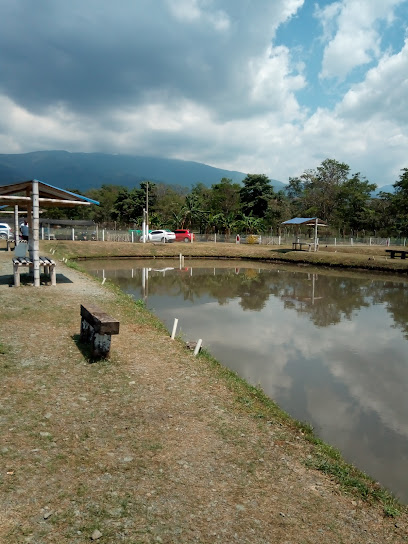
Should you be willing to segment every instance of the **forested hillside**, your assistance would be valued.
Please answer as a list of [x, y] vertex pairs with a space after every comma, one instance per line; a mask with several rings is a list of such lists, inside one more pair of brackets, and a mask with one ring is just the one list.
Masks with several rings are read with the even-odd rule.
[[[192, 184], [201, 183], [207, 186], [217, 182], [223, 177], [227, 177], [236, 182], [241, 182], [245, 177], [245, 173], [220, 169], [199, 163], [172, 159], [96, 153], [71, 153], [64, 151], [40, 151], [24, 154], [0, 154], [0, 186], [13, 182], [30, 179], [38, 179], [46, 183], [67, 189], [75, 188], [82, 192], [101, 187], [104, 183], [118, 185], [130, 188], [138, 187], [142, 181], [146, 180], [191, 188]], [[285, 185], [273, 179], [273, 186], [278, 190]]]

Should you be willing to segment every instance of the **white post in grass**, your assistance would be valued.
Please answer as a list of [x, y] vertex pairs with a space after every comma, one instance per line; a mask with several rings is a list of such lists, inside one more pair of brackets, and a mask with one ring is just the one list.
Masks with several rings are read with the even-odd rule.
[[178, 323], [178, 319], [176, 318], [175, 317], [174, 321], [171, 337], [172, 340], [174, 340], [176, 333]]
[[198, 356], [197, 355], [201, 347], [202, 341], [202, 339], [199, 339], [196, 345], [194, 352], [194, 356]]
[[75, 231], [74, 227], [72, 227], [71, 232], [72, 241], [76, 240], [75, 239]]

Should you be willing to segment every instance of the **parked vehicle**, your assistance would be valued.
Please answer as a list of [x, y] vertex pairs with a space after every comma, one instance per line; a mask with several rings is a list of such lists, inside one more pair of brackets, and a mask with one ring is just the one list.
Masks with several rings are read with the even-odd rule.
[[12, 238], [12, 230], [8, 224], [6, 223], [0, 223], [0, 239], [7, 240]]
[[182, 241], [187, 242], [185, 243], [192, 242], [194, 239], [194, 233], [192, 233], [187, 229], [178, 229], [174, 231], [176, 237], [176, 241]]
[[[148, 233], [147, 237], [147, 241], [158, 242], [171, 242], [175, 241], [176, 237], [174, 232], [166, 230], [161, 229], [159, 230], [154, 230]], [[140, 240], [142, 242], [144, 241], [144, 237], [142, 236], [141, 235]]]

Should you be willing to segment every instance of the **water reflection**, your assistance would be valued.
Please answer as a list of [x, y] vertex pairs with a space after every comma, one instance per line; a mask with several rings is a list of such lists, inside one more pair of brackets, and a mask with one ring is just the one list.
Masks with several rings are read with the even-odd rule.
[[95, 274], [114, 279], [123, 290], [137, 298], [144, 298], [170, 329], [176, 316], [187, 339], [204, 338], [204, 344], [220, 360], [252, 383], [260, 383], [265, 392], [296, 418], [311, 422], [323, 439], [340, 448], [345, 457], [376, 478], [404, 500], [408, 502], [408, 404], [406, 390], [408, 379], [408, 366], [406, 358], [408, 331], [408, 283], [366, 274], [341, 274], [288, 267], [241, 265], [232, 268], [230, 263], [199, 262], [193, 267], [181, 267], [176, 263], [153, 261], [137, 269], [134, 262], [111, 262], [99, 264]]

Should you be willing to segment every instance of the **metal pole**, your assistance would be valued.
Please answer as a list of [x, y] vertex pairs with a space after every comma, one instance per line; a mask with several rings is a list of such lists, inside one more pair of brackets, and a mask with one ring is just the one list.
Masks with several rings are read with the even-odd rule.
[[18, 245], [19, 241], [19, 229], [18, 210], [19, 210], [18, 205], [15, 205], [14, 208], [14, 228], [15, 232], [14, 237], [15, 241], [15, 245]]
[[148, 181], [146, 183], [146, 237], [147, 239], [148, 231], [149, 220], [148, 215], [148, 192], [149, 188]]

